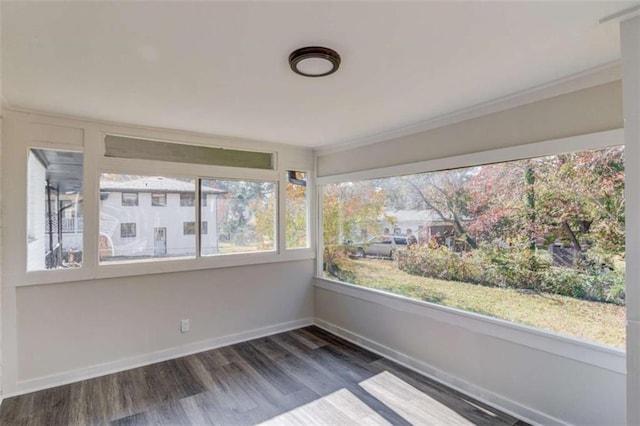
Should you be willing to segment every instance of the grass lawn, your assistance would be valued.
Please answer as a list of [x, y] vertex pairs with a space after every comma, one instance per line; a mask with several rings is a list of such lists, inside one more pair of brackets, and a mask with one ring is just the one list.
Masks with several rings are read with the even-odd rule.
[[625, 307], [612, 304], [575, 299], [570, 297], [477, 285], [410, 275], [398, 269], [395, 262], [387, 260], [363, 259], [354, 259], [349, 261], [347, 272], [354, 275], [353, 284], [383, 290], [421, 300], [440, 304], [482, 314], [563, 334], [622, 348], [625, 346]]

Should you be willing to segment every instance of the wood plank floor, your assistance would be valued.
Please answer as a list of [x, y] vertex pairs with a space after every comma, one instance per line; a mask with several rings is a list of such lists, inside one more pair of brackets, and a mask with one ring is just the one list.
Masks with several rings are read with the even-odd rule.
[[247, 424], [290, 425], [311, 424], [332, 425], [355, 424], [384, 425], [433, 424], [524, 425], [518, 420], [459, 393], [316, 327], [312, 326], [139, 368], [7, 399], [0, 405], [0, 425], [76, 425], [99, 424], [126, 425], [174, 425]]

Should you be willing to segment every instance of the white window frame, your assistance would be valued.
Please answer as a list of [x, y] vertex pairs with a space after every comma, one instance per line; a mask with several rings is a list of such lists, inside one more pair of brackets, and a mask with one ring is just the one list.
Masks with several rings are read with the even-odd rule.
[[[117, 262], [99, 263], [96, 267], [96, 278], [106, 278], [167, 272], [172, 272], [267, 263], [289, 260], [313, 258], [315, 254], [310, 250], [302, 253], [298, 256], [284, 256], [283, 251], [279, 245], [280, 238], [277, 238], [276, 249], [271, 251], [217, 255], [200, 255], [200, 240], [201, 230], [196, 225], [196, 255], [183, 258], [155, 258]], [[231, 167], [199, 165], [146, 160], [113, 158], [98, 156], [98, 176], [103, 173], [134, 174], [132, 175], [179, 177], [196, 179], [196, 193], [194, 205], [188, 207], [196, 209], [195, 222], [200, 223], [200, 198], [199, 181], [207, 179], [254, 181], [266, 181], [275, 183], [278, 198], [276, 206], [277, 212], [282, 209], [279, 189], [282, 185], [277, 170], [248, 169]], [[285, 228], [276, 223], [276, 235], [280, 236]], [[105, 133], [101, 139], [103, 150]]]
[[514, 342], [533, 348], [594, 365], [620, 373], [626, 373], [626, 352], [621, 349], [557, 333], [434, 303], [422, 301], [391, 293], [330, 279], [322, 276], [323, 249], [322, 232], [322, 185], [431, 172], [519, 160], [608, 147], [625, 144], [623, 129], [607, 131], [522, 145], [439, 159], [316, 178], [317, 225], [316, 230], [317, 239], [316, 248], [318, 255], [316, 261], [316, 285], [320, 288], [419, 315], [463, 327], [480, 333]]
[[[269, 263], [315, 259], [315, 251], [312, 244], [308, 249], [284, 250], [284, 227], [281, 221], [284, 214], [284, 200], [281, 195], [284, 170], [313, 170], [313, 154], [311, 150], [239, 139], [229, 139], [183, 132], [131, 126], [7, 110], [3, 118], [4, 136], [10, 143], [3, 151], [3, 158], [9, 158], [18, 177], [13, 184], [17, 188], [23, 188], [22, 193], [15, 192], [4, 197], [3, 202], [18, 203], [20, 212], [8, 215], [14, 225], [6, 235], [5, 242], [14, 246], [17, 251], [3, 271], [4, 276], [17, 287], [140, 275], [231, 267]], [[243, 253], [173, 259], [100, 264], [98, 259], [99, 213], [99, 178], [101, 173], [116, 173], [154, 176], [161, 175], [199, 179], [214, 179], [275, 182], [277, 202], [276, 209], [276, 250], [267, 252]], [[26, 271], [27, 236], [26, 213], [27, 207], [28, 154], [31, 149], [44, 149], [83, 152], [83, 210], [84, 222], [83, 245], [83, 264], [78, 268]], [[131, 159], [109, 158], [104, 156], [104, 139], [107, 134], [112, 134], [192, 145], [218, 146], [239, 149], [269, 151], [274, 154], [274, 169], [270, 170], [190, 164]], [[197, 227], [198, 243], [201, 229]]]

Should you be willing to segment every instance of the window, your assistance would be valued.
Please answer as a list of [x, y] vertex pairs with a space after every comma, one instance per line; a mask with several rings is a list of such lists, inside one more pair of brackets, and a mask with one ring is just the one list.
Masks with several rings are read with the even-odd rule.
[[123, 238], [135, 238], [136, 236], [136, 224], [134, 223], [124, 223], [120, 224], [120, 237]]
[[[195, 206], [195, 194], [180, 194], [180, 205], [183, 206]], [[209, 194], [202, 194], [201, 197], [201, 205], [203, 206], [207, 206], [207, 199]]]
[[[195, 238], [185, 235], [183, 223], [188, 222], [196, 223], [195, 207], [190, 208], [180, 207], [181, 194], [186, 194], [188, 198], [195, 199], [195, 179], [158, 176], [149, 176], [103, 173], [100, 177], [100, 217], [99, 258], [101, 263], [118, 262], [128, 262], [164, 258], [194, 257], [196, 255]], [[133, 194], [142, 200], [139, 208], [133, 209], [122, 207], [120, 195]], [[155, 198], [165, 201], [165, 208], [159, 209], [153, 206], [154, 198], [157, 194], [164, 196]]]
[[625, 274], [624, 147], [613, 147], [435, 172], [324, 185], [322, 213], [324, 250], [323, 261], [325, 277], [470, 311], [613, 346], [625, 347]]
[[[183, 235], [195, 235], [195, 222], [184, 222], [183, 225]], [[201, 223], [201, 234], [207, 234], [208, 230], [208, 224], [206, 221]]]
[[183, 225], [183, 235], [195, 235], [195, 222], [184, 222]]
[[286, 196], [286, 249], [306, 248], [310, 246], [307, 234], [308, 201], [307, 180], [307, 172], [287, 171]]
[[205, 233], [201, 236], [201, 249], [202, 255], [206, 255], [274, 251], [276, 247], [276, 183], [269, 182], [208, 179], [203, 179], [201, 183], [201, 195], [206, 195], [210, 202], [205, 206], [201, 206], [201, 220], [211, 225], [213, 231]]
[[121, 196], [122, 202], [122, 206], [138, 206], [138, 193], [122, 193]]
[[163, 207], [167, 206], [167, 194], [165, 193], [153, 193], [152, 192], [151, 197], [152, 206], [163, 206]]
[[80, 207], [83, 200], [83, 154], [79, 152], [39, 149], [31, 149], [29, 153], [27, 192], [28, 203], [27, 220], [27, 271], [75, 268], [82, 266], [83, 244], [83, 219]]
[[191, 207], [195, 206], [195, 193], [180, 193], [180, 206], [187, 207]]

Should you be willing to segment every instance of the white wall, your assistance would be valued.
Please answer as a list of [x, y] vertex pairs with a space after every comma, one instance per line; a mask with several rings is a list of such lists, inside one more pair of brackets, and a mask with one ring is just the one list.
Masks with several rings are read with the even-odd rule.
[[[142, 276], [23, 287], [16, 289], [17, 327], [17, 387], [23, 389], [46, 385], [75, 376], [69, 372], [81, 373], [104, 363], [103, 370], [124, 364], [117, 362], [128, 359], [132, 365], [150, 354], [175, 349], [175, 353], [214, 345], [225, 336], [243, 335], [269, 327], [285, 327], [311, 321], [313, 316], [312, 260], [294, 262]], [[191, 331], [180, 334], [180, 319], [190, 319]]]
[[344, 151], [320, 151], [317, 161], [318, 176], [325, 176], [436, 159], [488, 150], [621, 128], [623, 124], [621, 82], [617, 80], [538, 101], [418, 133]]
[[[542, 424], [566, 423], [580, 425], [622, 425], [625, 418], [625, 388], [624, 356], [605, 350], [597, 355], [607, 359], [608, 369], [552, 353], [542, 346], [537, 349], [525, 344], [511, 341], [501, 335], [494, 335], [496, 325], [485, 331], [481, 320], [445, 312], [441, 309], [418, 306], [409, 302], [378, 295], [364, 294], [367, 290], [349, 288], [348, 295], [335, 288], [336, 284], [318, 282], [315, 291], [315, 315], [319, 325], [353, 340], [463, 391], [534, 422]], [[530, 336], [523, 332], [520, 339], [540, 340], [545, 338], [538, 335]], [[504, 325], [505, 335], [519, 332]], [[554, 344], [554, 339], [550, 336], [547, 343]]]

